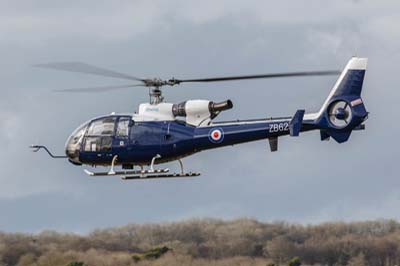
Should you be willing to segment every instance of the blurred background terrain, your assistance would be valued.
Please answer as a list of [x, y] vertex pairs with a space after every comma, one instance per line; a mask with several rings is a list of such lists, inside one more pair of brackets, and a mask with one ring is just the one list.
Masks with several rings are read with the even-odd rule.
[[96, 230], [86, 235], [64, 234], [51, 231], [44, 231], [39, 234], [0, 233], [0, 265], [37, 266], [73, 266], [92, 265], [117, 266], [140, 265], [200, 265], [213, 265], [217, 266], [246, 265], [262, 266], [283, 265], [293, 266], [306, 265], [335, 265], [364, 266], [368, 265], [387, 266], [400, 265], [400, 223], [392, 220], [384, 220], [364, 222], [341, 223], [337, 222], [306, 226], [281, 222], [271, 223], [263, 223], [250, 219], [239, 219], [231, 221], [212, 219], [199, 219], [172, 223], [146, 224], [132, 224], [122, 227]]

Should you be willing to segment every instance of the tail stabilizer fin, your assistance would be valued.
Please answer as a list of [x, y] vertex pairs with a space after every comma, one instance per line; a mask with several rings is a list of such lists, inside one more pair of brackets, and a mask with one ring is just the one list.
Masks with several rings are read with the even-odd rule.
[[300, 131], [302, 126], [303, 119], [305, 111], [306, 110], [297, 110], [297, 111], [293, 117], [289, 124], [290, 136], [299, 136]]
[[360, 98], [361, 93], [368, 59], [364, 58], [353, 57], [349, 61], [336, 82], [327, 98], [318, 113], [319, 118], [327, 108], [331, 101], [336, 98], [340, 98], [352, 96], [355, 98]]

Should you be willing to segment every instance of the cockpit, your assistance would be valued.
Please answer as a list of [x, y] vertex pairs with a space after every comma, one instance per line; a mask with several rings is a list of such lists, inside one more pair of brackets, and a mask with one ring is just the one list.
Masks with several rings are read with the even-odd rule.
[[81, 152], [85, 152], [102, 153], [111, 151], [112, 149], [113, 142], [116, 137], [121, 138], [128, 138], [129, 134], [129, 129], [133, 123], [132, 116], [119, 116], [114, 115], [110, 116], [98, 118], [85, 123], [76, 129], [71, 135], [67, 141], [66, 146], [66, 154], [71, 162], [77, 164], [81, 163], [79, 159]]

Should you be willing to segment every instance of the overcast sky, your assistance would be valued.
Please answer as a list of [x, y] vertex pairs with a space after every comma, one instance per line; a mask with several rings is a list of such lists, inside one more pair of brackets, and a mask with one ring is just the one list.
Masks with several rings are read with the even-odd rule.
[[[336, 220], [346, 221], [385, 218], [400, 219], [400, 181], [398, 169], [400, 154], [398, 133], [400, 129], [399, 119], [400, 1], [258, 1], [206, 0], [106, 1], [0, 0], [0, 80], [2, 95], [0, 101], [0, 231], [38, 232], [45, 229], [86, 233], [96, 228], [136, 223], [171, 221], [200, 217], [235, 218], [246, 216], [266, 221], [282, 220], [301, 223], [314, 223]], [[116, 177], [102, 178], [87, 177], [82, 169], [62, 160], [51, 160], [45, 153], [31, 153], [27, 147], [33, 143], [45, 144], [58, 153], [63, 153], [65, 140], [77, 126], [92, 117], [113, 112], [134, 112], [140, 103], [148, 100], [146, 89], [137, 88], [98, 94], [64, 94], [51, 92], [56, 89], [103, 85], [126, 84], [120, 80], [31, 68], [33, 64], [57, 61], [81, 61], [142, 77], [181, 78], [291, 71], [342, 69], [352, 55], [368, 57], [369, 63], [362, 97], [370, 114], [364, 132], [354, 132], [348, 143], [320, 142], [319, 132], [303, 133], [300, 138], [281, 137], [278, 152], [271, 154], [266, 140], [197, 154], [184, 160], [187, 170], [203, 172], [201, 176], [193, 179], [133, 181], [123, 181]], [[218, 120], [237, 118], [256, 118], [294, 114], [297, 109], [304, 108], [309, 112], [318, 110], [334, 83], [335, 77], [280, 79], [188, 85], [164, 89], [167, 101], [175, 102], [198, 98], [220, 101], [230, 98], [234, 103], [234, 109], [219, 115]], [[169, 168], [177, 168], [177, 164], [168, 164]]]

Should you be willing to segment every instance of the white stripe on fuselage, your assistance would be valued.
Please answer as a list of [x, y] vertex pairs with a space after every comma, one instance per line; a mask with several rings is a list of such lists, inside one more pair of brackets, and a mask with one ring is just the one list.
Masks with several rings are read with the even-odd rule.
[[287, 119], [283, 119], [265, 120], [261, 120], [247, 121], [229, 122], [222, 122], [208, 125], [197, 127], [200, 128], [206, 128], [222, 126], [239, 125], [253, 124], [266, 123], [286, 122], [290, 122], [291, 118], [289, 120], [289, 118]]

